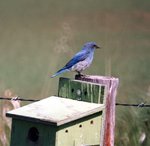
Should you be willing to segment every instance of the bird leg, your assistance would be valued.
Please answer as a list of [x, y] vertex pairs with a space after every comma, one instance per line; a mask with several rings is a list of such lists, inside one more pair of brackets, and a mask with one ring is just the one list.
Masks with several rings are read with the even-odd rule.
[[79, 74], [75, 75], [75, 79], [77, 79], [85, 77], [87, 75], [82, 74], [82, 73], [78, 71], [76, 72]]
[[80, 72], [78, 71], [77, 70], [78, 76], [83, 76], [85, 75]]

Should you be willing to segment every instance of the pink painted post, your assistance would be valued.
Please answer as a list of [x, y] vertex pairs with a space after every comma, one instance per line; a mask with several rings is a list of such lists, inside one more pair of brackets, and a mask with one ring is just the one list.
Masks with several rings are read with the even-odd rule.
[[107, 89], [105, 90], [107, 90], [104, 99], [105, 97], [105, 105], [106, 105], [105, 109], [104, 120], [103, 122], [104, 126], [102, 134], [103, 134], [102, 137], [100, 146], [114, 146], [115, 127], [115, 108], [116, 98], [117, 90], [119, 82], [119, 80], [118, 78], [102, 76], [80, 76], [76, 75], [75, 79], [85, 81], [94, 83], [101, 84], [105, 85]]

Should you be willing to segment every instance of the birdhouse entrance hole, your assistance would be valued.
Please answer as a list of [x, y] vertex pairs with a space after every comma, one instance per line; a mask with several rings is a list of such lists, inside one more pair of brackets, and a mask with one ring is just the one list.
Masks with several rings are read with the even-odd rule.
[[35, 127], [31, 127], [28, 132], [28, 139], [33, 142], [37, 142], [39, 138], [39, 132], [37, 128]]

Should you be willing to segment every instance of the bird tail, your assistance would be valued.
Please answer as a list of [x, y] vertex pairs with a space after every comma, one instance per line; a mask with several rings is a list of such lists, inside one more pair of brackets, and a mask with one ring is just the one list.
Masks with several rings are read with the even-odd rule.
[[55, 74], [50, 77], [53, 78], [56, 76], [58, 76], [58, 75], [63, 73], [69, 71], [68, 69], [64, 68], [61, 69], [55, 73]]

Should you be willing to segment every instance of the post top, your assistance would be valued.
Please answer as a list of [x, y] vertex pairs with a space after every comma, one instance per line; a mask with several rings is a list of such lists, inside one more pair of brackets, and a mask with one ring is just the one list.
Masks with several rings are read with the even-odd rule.
[[6, 113], [6, 116], [14, 118], [37, 122], [52, 124], [59, 126], [64, 124], [84, 117], [101, 111], [104, 109], [104, 105], [103, 104], [87, 103], [89, 102], [78, 101], [70, 99], [62, 98], [54, 96], [50, 96], [52, 97], [49, 97], [40, 101], [30, 104], [14, 110], [10, 111]]

